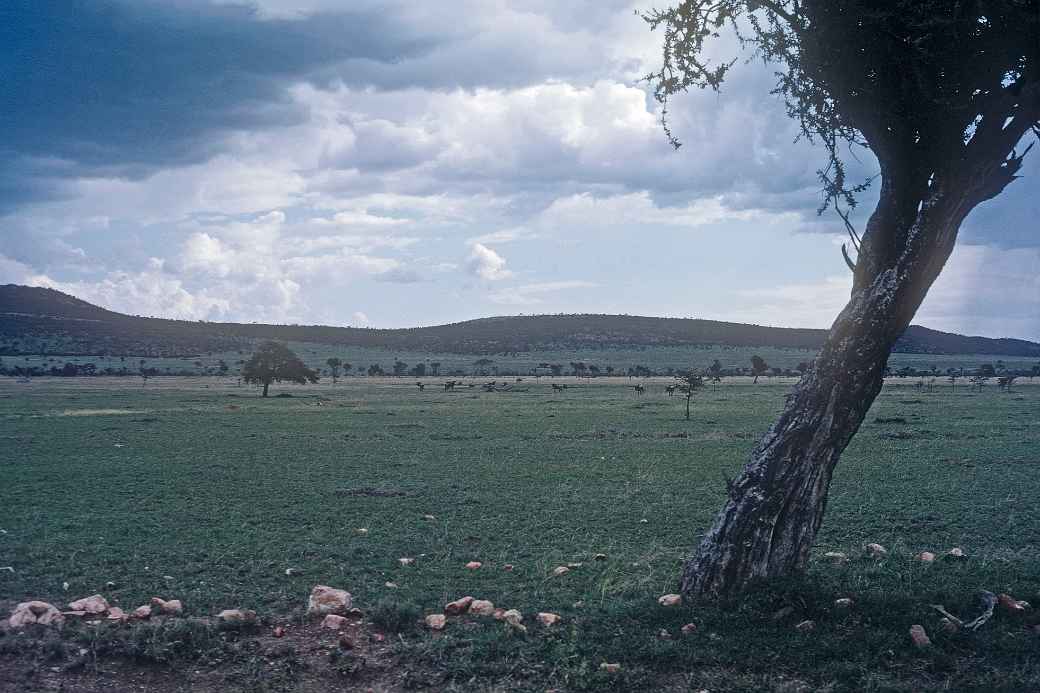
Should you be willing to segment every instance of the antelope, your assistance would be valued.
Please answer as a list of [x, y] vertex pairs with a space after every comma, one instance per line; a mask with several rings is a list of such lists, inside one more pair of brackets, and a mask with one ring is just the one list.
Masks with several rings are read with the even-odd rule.
[[669, 397], [673, 396], [678, 386], [674, 385], [668, 385], [665, 389], [666, 393]]
[[567, 388], [567, 384], [560, 385], [554, 383], [551, 385], [553, 392], [564, 392]]
[[424, 383], [420, 382], [416, 382], [415, 384], [420, 392], [423, 392], [425, 387]]
[[641, 395], [645, 393], [645, 388], [642, 384], [638, 384], [632, 386], [636, 393], [636, 394]]

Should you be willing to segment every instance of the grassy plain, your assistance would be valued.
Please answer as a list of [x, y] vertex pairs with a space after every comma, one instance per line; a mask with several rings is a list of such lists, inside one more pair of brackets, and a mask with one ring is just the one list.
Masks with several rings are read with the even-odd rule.
[[[237, 607], [257, 609], [263, 620], [305, 630], [302, 612], [311, 585], [323, 583], [348, 589], [369, 618], [365, 633], [385, 632], [387, 640], [345, 655], [314, 633], [322, 657], [270, 675], [269, 641], [250, 649], [251, 674], [232, 684], [258, 690], [334, 690], [333, 686], [437, 690], [946, 691], [1040, 690], [1040, 637], [1031, 629], [1040, 599], [1040, 388], [1027, 382], [1008, 393], [943, 384], [930, 392], [899, 381], [886, 386], [838, 469], [816, 553], [845, 551], [853, 560], [836, 566], [817, 557], [806, 578], [760, 590], [737, 603], [663, 608], [656, 597], [675, 590], [680, 563], [723, 501], [725, 476], [736, 474], [755, 441], [775, 416], [792, 381], [732, 379], [698, 394], [688, 423], [679, 400], [665, 397], [661, 379], [639, 397], [622, 378], [575, 383], [564, 394], [551, 394], [548, 379], [524, 381], [517, 392], [441, 391], [436, 380], [421, 394], [410, 379], [351, 379], [339, 385], [273, 387], [269, 400], [223, 379], [42, 378], [29, 384], [0, 379], [0, 567], [0, 607], [32, 597], [59, 603], [98, 592], [130, 609], [154, 595], [181, 598], [192, 616]], [[529, 634], [521, 638], [495, 621], [450, 624], [440, 636], [413, 626], [417, 618], [466, 593], [527, 614]], [[1001, 614], [976, 633], [944, 634], [930, 603], [974, 617], [981, 588], [1031, 601], [1035, 607], [1023, 617]], [[147, 647], [132, 652], [170, 674], [161, 684], [172, 690], [203, 690], [190, 672], [240, 661], [246, 648], [238, 639], [235, 651], [214, 664], [197, 648], [158, 657]], [[25, 669], [29, 650], [11, 635], [0, 636], [0, 654]], [[969, 558], [922, 564], [913, 554], [962, 546]], [[912, 648], [907, 632], [914, 622], [926, 626], [935, 644], [924, 651]], [[0, 685], [40, 685], [39, 670], [17, 670]], [[103, 624], [88, 634], [66, 629], [82, 642], [122, 637]], [[558, 612], [564, 623], [549, 629], [532, 622], [535, 611]], [[862, 556], [865, 542], [881, 542], [890, 552], [882, 562]], [[94, 660], [91, 676], [113, 672], [103, 657]], [[549, 577], [554, 566], [583, 563], [563, 577]], [[856, 600], [848, 612], [833, 607], [839, 596]], [[621, 663], [620, 674], [601, 672], [602, 662]], [[793, 627], [807, 618], [817, 625], [807, 634]], [[695, 622], [697, 633], [681, 637], [679, 628]]]

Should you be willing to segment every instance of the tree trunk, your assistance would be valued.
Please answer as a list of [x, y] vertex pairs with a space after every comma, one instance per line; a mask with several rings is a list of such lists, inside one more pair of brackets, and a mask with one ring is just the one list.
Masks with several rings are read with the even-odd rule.
[[973, 205], [969, 191], [952, 196], [935, 185], [909, 222], [892, 226], [889, 206], [894, 204], [883, 187], [882, 198], [867, 227], [867, 233], [895, 240], [900, 248], [884, 248], [891, 262], [871, 261], [875, 268], [869, 277], [858, 272], [850, 301], [836, 320], [818, 357], [787, 399], [782, 414], [755, 448], [740, 477], [728, 485], [728, 501], [682, 571], [681, 590], [686, 597], [720, 596], [739, 591], [754, 581], [803, 572], [825, 511], [828, 486], [840, 455], [856, 432], [881, 388], [890, 349], [907, 326], [952, 250], [960, 223]]
[[262, 397], [266, 398], [267, 396], [268, 398], [269, 381], [264, 381], [263, 386]]

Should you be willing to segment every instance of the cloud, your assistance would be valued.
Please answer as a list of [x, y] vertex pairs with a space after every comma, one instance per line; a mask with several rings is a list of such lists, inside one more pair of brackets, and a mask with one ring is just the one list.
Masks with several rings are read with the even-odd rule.
[[567, 290], [597, 287], [598, 283], [578, 280], [559, 281], [527, 284], [499, 290], [490, 294], [489, 299], [494, 303], [513, 306], [521, 306], [543, 304], [545, 295]]
[[467, 268], [470, 273], [480, 278], [490, 281], [496, 281], [506, 279], [512, 276], [512, 272], [505, 268], [506, 260], [495, 251], [480, 243], [474, 243], [467, 261]]

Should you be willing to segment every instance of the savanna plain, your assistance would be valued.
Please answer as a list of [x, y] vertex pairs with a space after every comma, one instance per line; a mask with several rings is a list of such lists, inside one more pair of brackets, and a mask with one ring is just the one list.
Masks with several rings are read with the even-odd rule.
[[[665, 395], [665, 379], [647, 381], [642, 395], [628, 378], [555, 379], [569, 388], [554, 393], [547, 378], [523, 380], [504, 393], [462, 386], [448, 393], [432, 378], [420, 393], [414, 379], [358, 378], [312, 386], [275, 386], [269, 399], [230, 378], [95, 378], [0, 379], [0, 609], [34, 598], [60, 605], [96, 593], [129, 611], [156, 596], [183, 601], [184, 615], [137, 622], [72, 619], [61, 629], [0, 634], [0, 690], [313, 691], [337, 690], [1004, 691], [1040, 691], [1040, 514], [1040, 388], [1027, 377], [1009, 391], [890, 379], [838, 467], [824, 524], [807, 575], [716, 604], [660, 605], [659, 596], [676, 592], [680, 565], [725, 499], [727, 478], [737, 474], [752, 446], [776, 416], [794, 379], [728, 378], [695, 394], [688, 422], [681, 397]], [[334, 633], [305, 615], [308, 593], [318, 583], [348, 590], [360, 612], [347, 630]], [[526, 632], [488, 616], [451, 616], [442, 632], [428, 629], [423, 618], [465, 594], [523, 613]], [[1001, 608], [979, 629], [942, 629], [937, 605], [967, 621], [979, 614], [982, 589], [1033, 604], [1018, 611]], [[222, 609], [255, 609], [259, 624], [231, 629], [212, 618]], [[932, 644], [916, 647], [907, 633], [914, 623], [925, 627]], [[538, 611], [561, 616], [553, 626], [538, 622]], [[863, 550], [868, 542], [885, 546], [884, 556]]]

